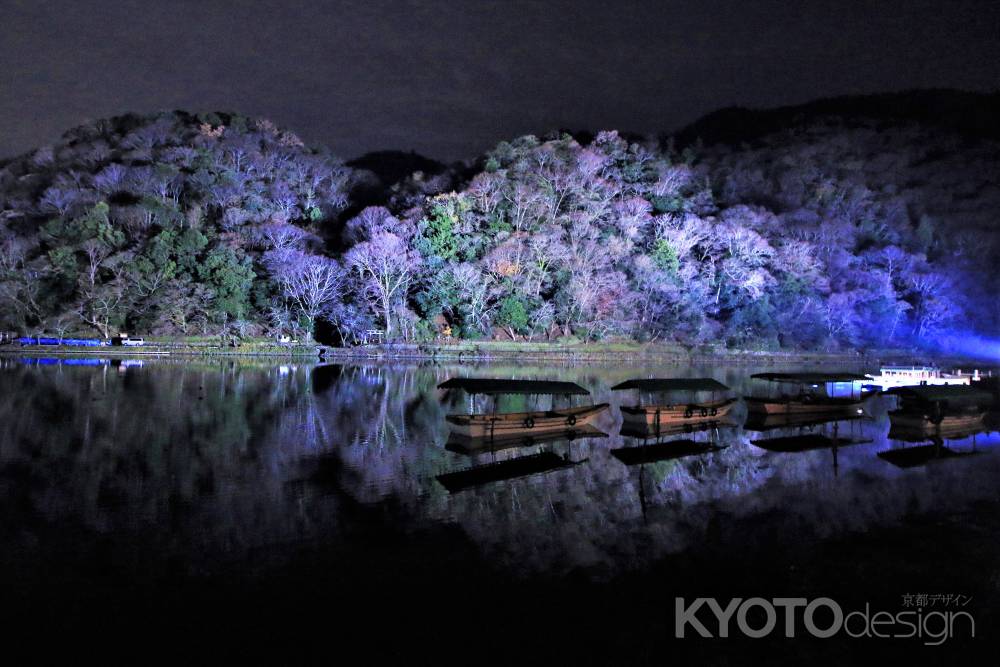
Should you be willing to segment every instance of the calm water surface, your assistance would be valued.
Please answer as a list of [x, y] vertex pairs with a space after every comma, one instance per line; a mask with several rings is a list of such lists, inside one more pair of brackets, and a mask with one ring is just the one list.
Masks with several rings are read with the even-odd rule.
[[[514, 577], [571, 574], [594, 580], [642, 570], [666, 554], [680, 554], [723, 536], [756, 517], [773, 516], [791, 544], [801, 535], [828, 537], [894, 526], [914, 511], [963, 510], [981, 499], [995, 498], [1000, 462], [996, 431], [944, 442], [951, 451], [974, 454], [901, 469], [877, 454], [918, 444], [889, 438], [889, 398], [872, 401], [870, 419], [758, 433], [736, 426], [680, 436], [722, 447], [709, 453], [628, 466], [611, 451], [644, 443], [621, 435], [617, 404], [630, 398], [608, 388], [631, 377], [710, 376], [745, 392], [754, 368], [350, 366], [275, 363], [8, 359], [0, 360], [3, 394], [0, 423], [0, 554], [7, 576], [25, 572], [61, 549], [128, 568], [207, 574], [265, 568], [309, 546], [324, 545], [349, 553], [366, 524], [391, 522], [397, 534], [417, 535], [438, 529], [472, 547], [484, 561]], [[435, 385], [452, 376], [558, 379], [580, 383], [613, 409], [595, 425], [608, 435], [470, 455], [449, 450], [445, 414], [468, 408], [466, 397], [445, 395]], [[552, 452], [577, 465], [450, 493], [435, 479], [442, 473], [540, 452]], [[859, 442], [832, 450], [779, 453], [754, 445], [753, 440], [809, 432], [833, 434]], [[733, 421], [743, 423], [742, 406]]]

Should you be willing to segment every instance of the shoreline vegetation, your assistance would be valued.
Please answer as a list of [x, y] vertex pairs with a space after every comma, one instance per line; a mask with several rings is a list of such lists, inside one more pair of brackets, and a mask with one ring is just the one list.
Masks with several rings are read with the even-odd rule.
[[66, 346], [21, 346], [17, 344], [0, 346], [0, 356], [47, 356], [120, 358], [125, 357], [238, 357], [311, 358], [321, 361], [436, 361], [467, 363], [517, 361], [529, 362], [576, 363], [599, 362], [688, 364], [703, 363], [738, 364], [823, 364], [846, 363], [854, 365], [894, 361], [926, 360], [932, 358], [942, 362], [968, 363], [971, 359], [951, 356], [929, 355], [916, 349], [891, 349], [835, 351], [831, 352], [726, 348], [720, 345], [687, 346], [658, 343], [580, 343], [574, 344], [489, 341], [438, 343], [406, 343], [337, 347], [320, 344], [278, 344], [273, 341], [209, 342], [200, 339], [148, 341], [143, 347], [133, 348], [113, 346], [90, 348]]
[[[105, 339], [122, 330], [147, 338], [317, 339], [349, 347], [396, 340], [391, 356], [494, 356], [508, 353], [479, 341], [596, 345], [557, 353], [614, 354], [617, 341], [663, 344], [680, 346], [684, 360], [695, 350], [791, 350], [960, 349], [962, 338], [997, 331], [998, 243], [994, 221], [1000, 195], [991, 178], [1000, 162], [1000, 146], [984, 131], [964, 136], [954, 126], [884, 111], [885, 96], [862, 98], [853, 112], [834, 106], [791, 117], [777, 109], [766, 114], [775, 124], [751, 142], [728, 140], [702, 123], [691, 137], [640, 137], [612, 130], [518, 136], [464, 162], [448, 165], [391, 152], [345, 163], [324, 147], [312, 147], [269, 121], [233, 113], [128, 114], [77, 126], [52, 145], [0, 162], [0, 330], [55, 335], [84, 330]], [[955, 102], [954, 92], [902, 98], [916, 107]], [[994, 109], [993, 97], [973, 96], [961, 108]], [[471, 350], [439, 345], [452, 339], [471, 343]], [[518, 346], [517, 355], [552, 352]], [[203, 354], [183, 347], [170, 354]]]

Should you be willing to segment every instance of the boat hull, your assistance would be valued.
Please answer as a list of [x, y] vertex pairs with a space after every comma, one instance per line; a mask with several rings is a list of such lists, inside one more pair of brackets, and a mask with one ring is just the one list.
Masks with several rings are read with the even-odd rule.
[[448, 415], [446, 419], [452, 432], [471, 438], [509, 438], [549, 432], [563, 432], [569, 428], [589, 425], [609, 408], [608, 404], [593, 405], [534, 412], [465, 415]]
[[865, 418], [863, 414], [844, 414], [838, 413], [826, 414], [822, 413], [780, 414], [751, 413], [743, 425], [744, 430], [763, 432], [786, 428], [818, 426], [825, 424], [837, 424], [841, 422], [848, 423], [852, 421]]
[[874, 394], [857, 400], [845, 399], [815, 399], [811, 400], [799, 399], [775, 399], [752, 397], [744, 397], [749, 413], [771, 415], [840, 414], [845, 415], [862, 413], [865, 404]]
[[952, 415], [946, 414], [936, 424], [931, 415], [918, 412], [902, 411], [894, 411], [889, 413], [891, 427], [911, 431], [918, 431], [932, 434], [939, 431], [961, 433], [967, 431], [971, 432], [982, 426], [986, 415], [986, 411], [978, 411]]
[[971, 377], [949, 378], [912, 379], [898, 378], [887, 378], [876, 376], [868, 384], [878, 387], [883, 391], [891, 389], [903, 387], [924, 386], [952, 386], [956, 385], [967, 386], [971, 386]]
[[654, 426], [658, 423], [662, 425], [717, 421], [728, 414], [737, 400], [732, 398], [718, 401], [699, 403], [656, 405], [634, 406], [623, 406], [621, 410], [624, 423], [633, 426], [647, 427]]

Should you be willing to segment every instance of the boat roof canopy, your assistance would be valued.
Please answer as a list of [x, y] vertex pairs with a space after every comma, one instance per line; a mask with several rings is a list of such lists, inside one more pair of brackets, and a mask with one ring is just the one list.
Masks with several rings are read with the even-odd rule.
[[626, 390], [633, 389], [650, 392], [687, 391], [725, 391], [730, 389], [725, 385], [712, 378], [677, 378], [657, 379], [635, 379], [626, 381], [613, 386], [611, 390]]
[[882, 392], [891, 395], [897, 395], [904, 399], [909, 399], [929, 403], [959, 400], [970, 403], [990, 403], [993, 399], [992, 393], [965, 385], [917, 385], [898, 387]]
[[438, 385], [438, 389], [460, 389], [472, 394], [486, 394], [490, 395], [507, 394], [540, 395], [546, 394], [563, 395], [586, 395], [590, 392], [577, 384], [571, 382], [524, 380], [493, 379], [485, 378], [452, 378]]
[[818, 384], [832, 382], [843, 382], [868, 381], [872, 379], [864, 375], [853, 373], [821, 373], [817, 372], [797, 373], [776, 373], [769, 372], [753, 374], [751, 377], [755, 379], [760, 379], [772, 382], [777, 382], [807, 384]]

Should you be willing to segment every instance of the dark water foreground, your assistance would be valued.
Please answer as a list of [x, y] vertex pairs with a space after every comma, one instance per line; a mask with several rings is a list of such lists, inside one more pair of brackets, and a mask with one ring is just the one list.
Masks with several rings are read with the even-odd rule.
[[[10, 655], [42, 661], [64, 651], [132, 663], [321, 662], [663, 664], [682, 659], [702, 663], [848, 664], [873, 657], [936, 664], [1000, 645], [1000, 434], [988, 431], [938, 443], [900, 467], [879, 453], [929, 444], [889, 438], [888, 400], [871, 404], [872, 419], [756, 432], [735, 426], [683, 436], [721, 449], [676, 459], [626, 466], [612, 450], [643, 443], [619, 434], [618, 396], [608, 387], [632, 376], [711, 375], [742, 391], [754, 369], [311, 366], [207, 362], [0, 359], [0, 634]], [[468, 406], [434, 387], [454, 374], [578, 381], [613, 410], [597, 427], [609, 435], [473, 455], [448, 451], [444, 415]], [[916, 638], [809, 638], [801, 625], [791, 640], [779, 628], [761, 640], [744, 638], [733, 624], [730, 638], [675, 637], [675, 598], [715, 597], [724, 608], [732, 598], [829, 597], [848, 610], [911, 610], [922, 594], [921, 611], [966, 611], [976, 620], [975, 640], [963, 624], [938, 647]], [[435, 478], [443, 472], [536, 453], [552, 454], [577, 465], [450, 493]], [[835, 431], [837, 436], [859, 442], [833, 449], [777, 453], [751, 443], [757, 439]], [[698, 616], [716, 631], [708, 610]]]

